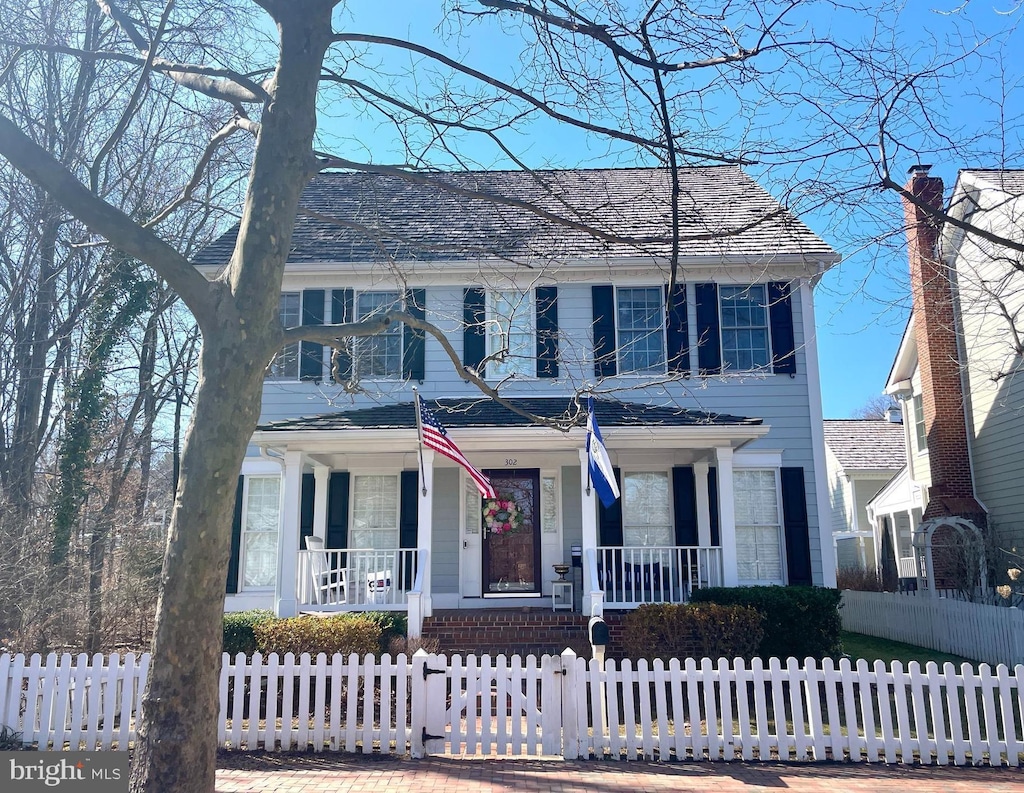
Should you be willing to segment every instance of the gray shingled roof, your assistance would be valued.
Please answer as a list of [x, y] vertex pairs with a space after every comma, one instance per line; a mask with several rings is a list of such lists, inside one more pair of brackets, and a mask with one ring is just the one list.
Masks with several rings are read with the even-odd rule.
[[[595, 399], [595, 412], [598, 424], [603, 427], [648, 426], [756, 426], [762, 424], [761, 419], [658, 406], [646, 406], [633, 403]], [[416, 426], [414, 402], [403, 402], [271, 422], [258, 426], [259, 431], [329, 430], [363, 429], [410, 429]], [[530, 420], [489, 399], [426, 399], [427, 404], [446, 428], [531, 426]], [[586, 424], [586, 413], [567, 398], [519, 398], [508, 400], [522, 409], [539, 416], [561, 420], [563, 424], [581, 426]]]
[[[429, 184], [414, 183], [398, 176], [347, 172], [325, 173], [314, 177], [302, 195], [301, 206], [308, 211], [297, 218], [289, 262], [370, 262], [392, 257], [402, 260], [447, 261], [470, 258], [574, 258], [652, 255], [666, 258], [671, 251], [668, 171], [661, 169], [597, 169], [593, 170], [452, 172], [429, 175]], [[839, 259], [835, 252], [735, 165], [683, 169], [679, 171], [682, 251], [684, 256], [741, 257], [800, 255], [831, 262]], [[219, 265], [227, 261], [238, 233], [235, 227], [197, 255], [196, 264]], [[472, 197], [467, 192], [491, 195], [541, 208], [566, 222], [544, 219], [528, 209]], [[618, 239], [602, 239], [570, 224], [585, 225]]]
[[1024, 170], [973, 169], [965, 169], [960, 172], [961, 177], [967, 176], [977, 181], [983, 181], [1013, 196], [1024, 196]]
[[897, 470], [906, 464], [904, 425], [882, 420], [870, 420], [850, 419], [846, 420], [827, 420], [823, 422], [825, 443], [835, 456], [844, 470], [876, 470], [880, 469]]

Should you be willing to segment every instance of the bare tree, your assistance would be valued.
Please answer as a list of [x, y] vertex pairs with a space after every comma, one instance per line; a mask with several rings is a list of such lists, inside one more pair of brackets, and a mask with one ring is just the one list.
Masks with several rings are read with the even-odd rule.
[[[107, 199], [94, 178], [106, 156], [101, 144], [89, 169], [76, 169], [31, 135], [31, 118], [9, 106], [0, 117], [0, 153], [46, 197], [72, 215], [93, 234], [150, 266], [190, 309], [203, 335], [198, 387], [171, 520], [157, 617], [154, 662], [145, 697], [132, 778], [133, 790], [211, 791], [214, 783], [220, 626], [236, 476], [259, 414], [264, 372], [282, 346], [306, 340], [340, 347], [402, 323], [436, 339], [465, 379], [499, 400], [500, 390], [460, 364], [443, 331], [409, 310], [391, 310], [364, 322], [282, 328], [278, 314], [279, 293], [301, 193], [311, 176], [330, 166], [392, 175], [415, 182], [432, 182], [431, 167], [466, 167], [477, 156], [461, 153], [466, 137], [481, 137], [492, 155], [521, 168], [527, 164], [512, 146], [523, 124], [539, 118], [585, 133], [625, 158], [664, 163], [673, 175], [669, 228], [625, 240], [557, 194], [515, 205], [539, 219], [665, 260], [670, 283], [677, 280], [680, 252], [689, 241], [711, 240], [768, 222], [779, 213], [751, 217], [730, 228], [701, 228], [688, 238], [678, 232], [688, 206], [674, 179], [674, 166], [726, 162], [752, 165], [788, 199], [850, 207], [888, 184], [876, 153], [855, 135], [882, 119], [884, 129], [929, 98], [929, 91], [891, 93], [907, 70], [883, 58], [899, 47], [845, 44], [815, 29], [815, 15], [793, 1], [693, 8], [657, 1], [651, 4], [481, 1], [451, 4], [453, 27], [502, 24], [525, 46], [518, 67], [501, 76], [474, 69], [454, 50], [334, 27], [335, 0], [254, 0], [277, 28], [275, 50], [229, 6], [200, 2], [152, 6], [96, 0], [106, 49], [98, 53], [44, 33], [13, 45], [12, 60], [28, 52], [92, 63], [131, 66], [134, 83], [156, 92], [184, 88], [222, 103], [229, 112], [173, 200], [145, 222]], [[223, 143], [243, 130], [256, 138], [237, 237], [222, 273], [208, 280], [198, 273], [163, 223], [220, 197]], [[397, 166], [363, 161], [325, 133], [317, 140], [317, 111], [334, 100], [395, 128], [402, 153]], [[216, 7], [234, 47], [204, 42], [195, 22]], [[510, 200], [439, 180], [438, 187], [501, 207]], [[794, 140], [779, 137], [776, 111], [807, 120]], [[417, 81], [401, 82], [390, 73], [396, 57], [416, 63]], [[835, 103], [849, 97], [855, 80], [858, 117]], [[829, 181], [827, 170], [840, 159], [846, 178]], [[710, 105], [720, 102], [730, 110], [716, 121]]]

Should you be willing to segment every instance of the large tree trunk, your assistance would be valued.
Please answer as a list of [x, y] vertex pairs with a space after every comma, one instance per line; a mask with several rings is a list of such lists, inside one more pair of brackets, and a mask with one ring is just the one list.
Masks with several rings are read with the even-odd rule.
[[218, 685], [221, 663], [225, 575], [230, 551], [230, 529], [237, 476], [248, 441], [259, 417], [264, 369], [271, 354], [266, 343], [261, 357], [252, 342], [237, 331], [206, 339], [200, 364], [200, 386], [182, 460], [182, 475], [172, 515], [156, 624], [153, 665], [142, 703], [142, 720], [134, 757], [131, 785], [132, 791], [207, 791], [213, 791], [217, 743]]

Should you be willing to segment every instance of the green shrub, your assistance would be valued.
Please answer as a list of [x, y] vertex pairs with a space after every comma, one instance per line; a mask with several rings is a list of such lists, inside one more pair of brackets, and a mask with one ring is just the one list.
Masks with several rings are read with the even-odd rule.
[[329, 656], [339, 652], [346, 657], [353, 652], [361, 656], [380, 653], [382, 629], [377, 622], [358, 613], [348, 613], [325, 617], [308, 615], [256, 623], [254, 630], [258, 650], [265, 655], [275, 652], [281, 656], [289, 652], [299, 655], [304, 652], [314, 655], [323, 652]]
[[738, 606], [671, 604], [645, 604], [628, 614], [623, 620], [623, 640], [629, 656], [639, 658], [660, 658], [667, 661], [673, 658], [752, 658], [756, 652], [763, 634], [763, 617], [754, 609]]
[[255, 609], [246, 611], [225, 613], [223, 620], [223, 651], [229, 653], [232, 658], [240, 652], [248, 656], [256, 652], [257, 646], [254, 631], [255, 625], [261, 622], [276, 619], [272, 611], [260, 609]]
[[755, 609], [765, 617], [765, 632], [757, 654], [764, 658], [773, 657], [784, 659], [791, 656], [802, 660], [806, 657], [820, 658], [841, 655], [841, 619], [838, 611], [841, 606], [841, 593], [835, 589], [801, 586], [759, 586], [759, 587], [713, 588], [693, 591], [692, 602], [747, 606]]
[[382, 611], [363, 612], [361, 616], [380, 626], [381, 630], [381, 643], [379, 654], [389, 652], [393, 641], [406, 637], [408, 623], [407, 616], [404, 612]]

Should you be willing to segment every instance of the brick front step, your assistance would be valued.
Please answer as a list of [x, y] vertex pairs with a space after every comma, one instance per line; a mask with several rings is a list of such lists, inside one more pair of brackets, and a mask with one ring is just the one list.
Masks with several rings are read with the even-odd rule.
[[578, 653], [590, 650], [587, 638], [587, 618], [579, 614], [526, 609], [488, 609], [439, 611], [424, 620], [423, 637], [437, 639], [442, 653], [528, 655], [558, 654], [570, 646]]

